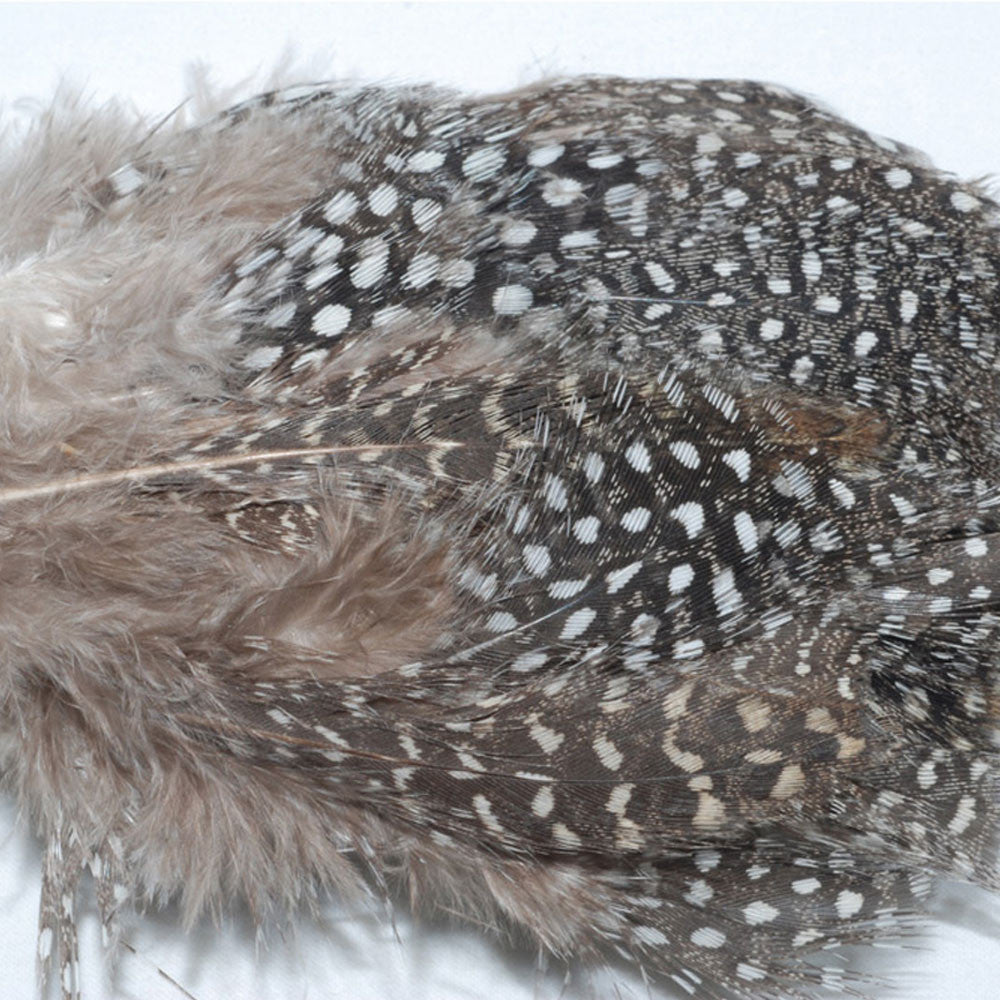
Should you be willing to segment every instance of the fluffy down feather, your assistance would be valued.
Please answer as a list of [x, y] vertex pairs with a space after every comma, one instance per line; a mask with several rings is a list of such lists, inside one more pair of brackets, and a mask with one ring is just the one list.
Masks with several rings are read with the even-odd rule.
[[243, 898], [263, 924], [295, 913], [320, 893], [408, 892], [419, 907], [456, 909], [493, 927], [520, 927], [555, 954], [597, 960], [616, 954], [697, 997], [787, 998], [865, 989], [859, 973], [815, 958], [838, 944], [898, 937], [912, 927], [936, 875], [997, 885], [998, 626], [998, 208], [985, 194], [782, 88], [754, 83], [575, 79], [482, 99], [428, 89], [322, 86], [276, 91], [186, 128], [171, 120], [152, 130], [119, 111], [60, 104], [7, 143], [0, 166], [0, 740], [4, 780], [47, 842], [40, 941], [44, 966], [58, 954], [65, 997], [76, 990], [73, 897], [88, 864], [110, 946], [121, 906], [178, 898], [188, 919]]

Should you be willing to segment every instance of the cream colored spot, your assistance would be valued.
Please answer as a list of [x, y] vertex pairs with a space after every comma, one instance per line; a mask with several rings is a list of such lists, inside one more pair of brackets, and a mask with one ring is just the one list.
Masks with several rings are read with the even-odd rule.
[[312, 324], [313, 330], [318, 336], [327, 337], [332, 337], [342, 332], [349, 325], [352, 314], [349, 308], [339, 304], [332, 304], [324, 307], [315, 313]]
[[493, 175], [504, 165], [505, 155], [502, 149], [495, 146], [486, 146], [472, 152], [463, 160], [462, 167], [463, 174], [474, 183], [484, 181]]
[[360, 289], [366, 289], [375, 285], [385, 276], [389, 262], [389, 249], [383, 245], [373, 247], [369, 253], [352, 266], [350, 276], [353, 285]]
[[652, 513], [650, 509], [645, 507], [637, 507], [631, 509], [621, 516], [620, 522], [621, 526], [626, 530], [632, 533], [643, 531], [647, 526], [650, 520]]
[[378, 215], [383, 216], [391, 214], [394, 210], [398, 202], [398, 192], [392, 185], [383, 184], [372, 192], [368, 199], [370, 210]]
[[971, 211], [980, 206], [981, 202], [976, 198], [962, 191], [957, 191], [952, 194], [950, 199], [953, 207], [960, 212], [966, 212]]
[[616, 829], [615, 846], [618, 850], [627, 851], [636, 851], [643, 850], [647, 844], [641, 827], [626, 817], [620, 817]]
[[721, 826], [725, 818], [725, 806], [719, 799], [707, 792], [700, 792], [698, 796], [698, 806], [692, 822], [697, 829], [715, 829]]
[[866, 748], [866, 739], [858, 737], [853, 737], [843, 733], [837, 733], [837, 739], [839, 744], [838, 755], [838, 759], [850, 759], [860, 754]]
[[979, 558], [987, 554], [988, 549], [986, 541], [980, 537], [967, 539], [964, 546], [966, 554], [973, 558]]
[[674, 644], [673, 651], [673, 655], [675, 659], [687, 659], [696, 657], [702, 654], [704, 643], [702, 639], [696, 638], [694, 639], [680, 641]]
[[759, 335], [762, 340], [768, 341], [772, 341], [781, 337], [784, 330], [784, 324], [781, 320], [774, 318], [768, 318], [761, 323], [759, 330]]
[[721, 861], [721, 854], [715, 850], [700, 850], [695, 852], [694, 857], [695, 864], [700, 872], [706, 873], [717, 868]]
[[679, 768], [688, 773], [694, 773], [700, 771], [704, 768], [704, 759], [696, 753], [679, 748], [675, 742], [676, 725], [665, 734], [663, 741], [663, 750], [668, 759]]
[[537, 233], [537, 227], [528, 220], [514, 219], [503, 224], [500, 235], [501, 242], [509, 246], [522, 246], [530, 243]]
[[517, 627], [518, 623], [516, 618], [508, 612], [495, 612], [490, 616], [485, 625], [487, 630], [498, 633], [508, 631]]
[[620, 769], [624, 759], [622, 754], [617, 748], [612, 741], [602, 734], [594, 740], [593, 748], [600, 762], [608, 769], [612, 771], [616, 771]]
[[590, 452], [586, 457], [582, 467], [585, 475], [590, 482], [595, 483], [599, 482], [603, 475], [605, 468], [605, 463], [603, 458], [595, 452]]
[[254, 370], [258, 370], [269, 367], [283, 354], [282, 346], [272, 345], [253, 349], [238, 363], [243, 367]]
[[856, 496], [844, 483], [835, 478], [829, 478], [828, 483], [835, 497], [840, 505], [847, 509], [853, 508], [856, 502]]
[[586, 587], [588, 583], [588, 579], [564, 580], [558, 580], [549, 585], [548, 592], [550, 597], [560, 600], [575, 596]]
[[747, 451], [743, 449], [736, 449], [725, 454], [722, 459], [725, 464], [732, 468], [741, 482], [746, 482], [749, 477], [751, 464], [750, 457]]
[[744, 511], [739, 511], [734, 517], [734, 526], [740, 546], [747, 554], [754, 551], [758, 548], [759, 538], [757, 528], [750, 514]]
[[614, 594], [624, 588], [639, 571], [644, 564], [640, 561], [636, 561], [624, 567], [608, 572], [606, 576], [607, 588], [609, 594]]
[[537, 577], [545, 576], [551, 565], [551, 558], [549, 550], [546, 546], [538, 545], [525, 545], [522, 551], [522, 557], [525, 567], [530, 574]]
[[961, 797], [955, 813], [948, 827], [949, 831], [956, 835], [963, 834], [976, 817], [976, 798], [968, 795]]
[[457, 288], [462, 287], [470, 283], [475, 274], [475, 268], [472, 262], [460, 259], [453, 259], [443, 263], [438, 275], [439, 280], [444, 286]]
[[634, 928], [633, 933], [637, 940], [646, 945], [657, 947], [667, 944], [668, 940], [664, 934], [656, 928], [649, 926], [639, 925]]
[[701, 465], [701, 460], [698, 452], [696, 448], [692, 443], [685, 441], [676, 441], [669, 444], [669, 449], [679, 463], [690, 469], [696, 469]]
[[456, 755], [459, 761], [465, 769], [477, 772], [483, 772], [485, 768], [478, 758], [471, 754], [465, 751], [458, 751]]
[[773, 799], [784, 800], [789, 798], [802, 790], [805, 782], [805, 776], [800, 765], [792, 764], [783, 768], [770, 794]]
[[565, 207], [582, 197], [582, 184], [575, 179], [562, 177], [554, 177], [545, 184], [542, 190], [542, 198], [553, 207]]
[[722, 947], [726, 941], [726, 935], [721, 931], [715, 928], [709, 927], [701, 927], [692, 933], [690, 937], [691, 942], [697, 946], [710, 949], [717, 949]]
[[690, 564], [685, 563], [673, 567], [670, 572], [668, 580], [668, 588], [671, 594], [676, 594], [685, 590], [690, 584], [694, 577], [694, 572]]
[[495, 291], [492, 298], [492, 305], [495, 312], [499, 315], [517, 315], [526, 311], [532, 305], [533, 293], [528, 287], [518, 284], [512, 284], [499, 287]]
[[411, 209], [411, 214], [416, 225], [421, 231], [426, 230], [433, 225], [442, 212], [442, 206], [433, 200], [424, 198], [415, 201]]
[[401, 281], [402, 287], [409, 289], [419, 289], [428, 284], [436, 278], [440, 269], [440, 261], [437, 256], [429, 253], [417, 253], [410, 263]]
[[758, 697], [751, 696], [741, 700], [737, 706], [737, 711], [741, 718], [746, 729], [750, 732], [758, 732], [768, 726], [771, 711], [770, 707]]
[[444, 154], [436, 150], [419, 151], [410, 157], [407, 165], [410, 171], [420, 173], [426, 173], [437, 169], [445, 162], [445, 158]]
[[838, 896], [835, 902], [835, 907], [840, 918], [847, 919], [857, 914], [862, 908], [864, 904], [864, 897], [862, 894], [848, 890], [843, 890]]
[[52, 952], [53, 930], [49, 927], [45, 927], [39, 933], [37, 946], [38, 950], [38, 955], [42, 962], [47, 962]]
[[912, 175], [910, 171], [901, 167], [894, 167], [885, 172], [884, 176], [889, 186], [895, 189], [905, 188], [912, 182]]
[[332, 224], [337, 224], [345, 221], [353, 216], [359, 207], [359, 202], [356, 196], [350, 191], [341, 191], [332, 197], [326, 204], [324, 208], [324, 217]]
[[[266, 714], [278, 724], [284, 727], [290, 726], [293, 721], [291, 717], [280, 708], [273, 708], [267, 710]], [[316, 730], [325, 734], [324, 728], [316, 726]]]
[[667, 693], [662, 702], [663, 712], [667, 719], [672, 720], [678, 719], [686, 715], [688, 702], [695, 686], [695, 681], [689, 681], [681, 686]]
[[579, 849], [582, 842], [579, 835], [561, 823], [556, 823], [553, 827], [552, 833], [556, 843], [565, 848], [570, 849]]
[[647, 473], [651, 470], [652, 466], [651, 456], [647, 447], [642, 441], [637, 441], [630, 445], [626, 451], [625, 456], [630, 465], [638, 471], [643, 473]]
[[632, 794], [633, 784], [621, 784], [614, 787], [610, 795], [605, 808], [609, 812], [617, 816], [622, 817]]
[[560, 237], [560, 249], [565, 250], [579, 249], [598, 245], [599, 242], [596, 230], [577, 230]]
[[492, 813], [492, 807], [490, 802], [484, 795], [478, 794], [473, 798], [473, 805], [481, 821], [486, 828], [495, 834], [499, 834], [503, 833], [503, 828]]
[[837, 724], [828, 709], [820, 707], [811, 709], [808, 711], [806, 719], [806, 728], [812, 731], [822, 733], [829, 734], [837, 731]]
[[762, 901], [754, 901], [744, 908], [743, 913], [747, 924], [754, 926], [772, 922], [780, 915], [780, 911], [772, 905]]
[[565, 739], [565, 734], [560, 733], [540, 723], [535, 714], [529, 717], [529, 733], [531, 737], [545, 753], [550, 754], [558, 750]]
[[679, 505], [670, 512], [670, 516], [681, 522], [690, 540], [696, 537], [704, 525], [704, 511], [702, 505], [693, 501], [689, 501]]
[[560, 639], [567, 640], [576, 638], [584, 632], [596, 618], [597, 613], [593, 608], [585, 607], [576, 610], [569, 615], [560, 634]]
[[537, 816], [541, 818], [547, 817], [551, 812], [554, 806], [554, 797], [551, 788], [546, 785], [538, 791], [534, 797], [532, 804], [532, 812]]
[[933, 786], [937, 780], [937, 775], [935, 767], [935, 762], [931, 759], [926, 759], [920, 765], [917, 771], [917, 783], [923, 789], [927, 789]]
[[560, 157], [564, 151], [564, 146], [559, 144], [548, 145], [550, 146], [539, 147], [531, 151], [527, 158], [527, 162], [532, 166], [541, 167], [548, 166]]
[[698, 153], [705, 155], [717, 152], [723, 148], [725, 144], [724, 140], [716, 133], [711, 132], [700, 134], [696, 140], [696, 149]]
[[683, 898], [692, 905], [703, 906], [714, 897], [714, 891], [705, 880], [699, 879], [691, 882], [689, 886], [689, 891], [684, 894]]

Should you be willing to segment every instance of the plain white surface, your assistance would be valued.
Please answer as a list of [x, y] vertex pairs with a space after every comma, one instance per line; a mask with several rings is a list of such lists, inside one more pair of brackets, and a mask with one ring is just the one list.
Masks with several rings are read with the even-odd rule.
[[[184, 96], [184, 67], [201, 60], [222, 85], [274, 68], [287, 44], [312, 70], [305, 77], [353, 76], [372, 81], [433, 81], [480, 91], [502, 89], [560, 73], [612, 73], [637, 76], [746, 77], [776, 81], [816, 95], [857, 124], [921, 148], [940, 166], [969, 178], [1000, 171], [1000, 73], [1000, 4], [339, 4], [67, 5], [0, 5], [0, 62], [5, 106], [21, 96], [48, 98], [58, 80], [66, 78], [97, 99], [124, 95], [149, 114], [169, 112]], [[610, 984], [577, 976], [563, 993], [562, 972], [538, 973], [531, 955], [494, 948], [473, 931], [413, 927], [400, 915], [396, 927], [353, 918], [332, 906], [326, 927], [308, 929], [256, 960], [251, 932], [238, 924], [218, 933], [205, 927], [185, 938], [168, 915], [142, 920], [128, 938], [139, 954], [123, 956], [116, 993], [108, 989], [98, 954], [94, 921], [84, 922], [84, 982], [88, 999], [182, 1000], [184, 994], [156, 970], [167, 972], [198, 1000], [543, 1000], [611, 997]], [[1000, 977], [1000, 903], [983, 893], [953, 887], [944, 894], [927, 950], [887, 959], [907, 966], [903, 1000], [992, 1000]], [[26, 834], [14, 831], [14, 809], [0, 801], [0, 996], [16, 1000], [33, 996], [38, 848]], [[648, 997], [640, 981], [624, 983], [622, 997]]]
[[184, 97], [183, 66], [197, 60], [211, 66], [217, 81], [228, 84], [274, 66], [286, 45], [331, 75], [357, 75], [368, 80], [432, 81], [477, 90], [498, 90], [556, 73], [612, 73], [637, 76], [743, 77], [777, 82], [819, 96], [854, 122], [927, 151], [938, 165], [971, 177], [1000, 169], [1000, 131], [996, 106], [1000, 37], [1000, 5], [945, 3], [519, 4], [53, 4], [0, 7], [0, 56], [6, 97], [48, 95], [58, 79], [69, 78], [99, 97], [128, 96], [143, 110], [163, 113]]

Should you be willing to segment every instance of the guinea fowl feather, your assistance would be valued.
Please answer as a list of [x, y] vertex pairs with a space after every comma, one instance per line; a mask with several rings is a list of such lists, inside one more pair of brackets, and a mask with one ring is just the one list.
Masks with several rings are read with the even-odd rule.
[[983, 190], [938, 172], [913, 150], [869, 134], [782, 87], [743, 82], [581, 78], [483, 99], [420, 87], [322, 85], [274, 91], [190, 126], [170, 120], [154, 130], [113, 107], [91, 112], [65, 100], [6, 143], [0, 163], [0, 719], [3, 780], [46, 841], [39, 945], [43, 968], [58, 961], [64, 997], [78, 995], [74, 904], [83, 868], [91, 868], [106, 942], [115, 947], [122, 908], [179, 899], [186, 920], [245, 901], [265, 926], [315, 904], [321, 893], [407, 893], [418, 908], [454, 911], [490, 928], [518, 928], [555, 955], [600, 961], [617, 955], [696, 997], [788, 998], [869, 990], [862, 971], [823, 963], [837, 945], [900, 938], [916, 927], [937, 877], [998, 886], [998, 609], [998, 208]]

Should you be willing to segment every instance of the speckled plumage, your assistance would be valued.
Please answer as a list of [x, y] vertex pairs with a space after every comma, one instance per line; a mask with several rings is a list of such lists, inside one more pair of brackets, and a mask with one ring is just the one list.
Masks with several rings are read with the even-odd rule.
[[[821, 986], [864, 992], [863, 976], [822, 960], [837, 944], [897, 937], [911, 929], [936, 875], [997, 885], [998, 581], [999, 210], [987, 195], [780, 87], [750, 83], [577, 79], [479, 100], [426, 89], [315, 87], [273, 93], [232, 109], [199, 128], [120, 144], [59, 188], [32, 236], [6, 237], [7, 275], [43, 274], [17, 304], [46, 335], [13, 334], [0, 495], [4, 534], [2, 668], [5, 773], [49, 841], [42, 912], [43, 959], [59, 941], [67, 995], [74, 994], [72, 894], [90, 858], [109, 940], [123, 902], [177, 891], [190, 912], [243, 896], [266, 921], [327, 885], [349, 892], [399, 879], [416, 900], [523, 927], [560, 956], [623, 956], [694, 997], [798, 998]], [[150, 287], [168, 301], [147, 330], [137, 305]], [[132, 280], [127, 319], [109, 286]], [[282, 142], [308, 135], [298, 163]]]

